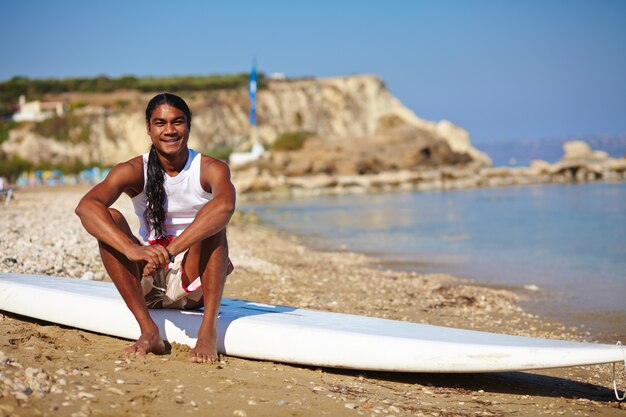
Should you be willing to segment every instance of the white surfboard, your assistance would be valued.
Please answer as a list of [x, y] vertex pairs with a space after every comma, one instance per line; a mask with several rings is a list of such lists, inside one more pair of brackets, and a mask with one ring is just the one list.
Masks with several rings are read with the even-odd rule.
[[[385, 371], [450, 373], [508, 371], [564, 367], [625, 361], [624, 348], [620, 346], [552, 340], [498, 334], [351, 315], [263, 304], [240, 300], [223, 298], [218, 321], [219, 353], [247, 358], [316, 366]], [[139, 336], [138, 326], [112, 283], [35, 275], [0, 273], [0, 310], [86, 330], [136, 340]], [[150, 310], [165, 340], [194, 346], [203, 311], [163, 310]]]

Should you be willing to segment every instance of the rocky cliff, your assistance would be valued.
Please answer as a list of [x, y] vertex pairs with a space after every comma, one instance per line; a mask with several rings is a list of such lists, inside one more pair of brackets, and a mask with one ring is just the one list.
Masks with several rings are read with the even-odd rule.
[[[337, 149], [359, 149], [367, 146], [393, 153], [393, 143], [403, 142], [403, 147], [397, 148], [397, 152], [405, 152], [406, 146], [415, 147], [416, 156], [410, 163], [448, 164], [472, 162], [482, 165], [491, 165], [488, 156], [473, 147], [465, 130], [447, 121], [431, 122], [419, 118], [389, 93], [382, 80], [374, 76], [362, 75], [345, 77], [280, 81], [270, 81], [265, 89], [259, 91], [257, 107], [259, 140], [270, 145], [279, 134], [292, 131], [314, 131], [319, 147], [337, 145]], [[86, 163], [113, 164], [146, 151], [149, 144], [140, 103], [146, 103], [150, 95], [134, 97], [135, 106], [113, 111], [95, 106], [89, 106], [73, 112], [86, 120], [84, 126], [90, 134], [81, 140], [68, 138], [63, 142], [46, 136], [25, 125], [10, 132], [9, 139], [1, 145], [2, 152], [9, 155], [17, 155], [34, 162], [66, 162], [78, 159]], [[217, 146], [230, 146], [238, 150], [245, 150], [250, 144], [247, 91], [243, 90], [225, 90], [187, 97], [194, 113], [190, 146], [202, 151], [208, 151]], [[392, 159], [403, 155], [388, 155]]]
[[[610, 158], [605, 152], [592, 150], [589, 145], [581, 141], [566, 142], [563, 148], [564, 154], [561, 160], [553, 164], [539, 160], [533, 161], [530, 167], [519, 167], [515, 168], [483, 166], [476, 164], [456, 164], [421, 166], [409, 170], [398, 167], [394, 169], [364, 172], [355, 174], [351, 171], [328, 172], [314, 169], [305, 173], [294, 172], [290, 163], [286, 164], [287, 168], [282, 173], [274, 172], [261, 164], [249, 166], [234, 173], [233, 180], [239, 194], [249, 194], [254, 198], [278, 195], [288, 197], [395, 191], [438, 190], [554, 183], [579, 183], [597, 181], [626, 181], [626, 158]], [[269, 161], [284, 158], [284, 154], [271, 155]], [[354, 159], [348, 158], [335, 166], [343, 167]], [[317, 158], [314, 165], [324, 165], [324, 158]], [[300, 163], [295, 166], [301, 169], [304, 159], [294, 159]]]

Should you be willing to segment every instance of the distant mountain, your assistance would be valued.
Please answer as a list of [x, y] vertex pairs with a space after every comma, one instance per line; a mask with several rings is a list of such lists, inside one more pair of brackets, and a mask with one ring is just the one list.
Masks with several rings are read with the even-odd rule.
[[532, 160], [543, 160], [552, 163], [556, 162], [563, 157], [563, 144], [573, 140], [582, 140], [589, 144], [593, 150], [598, 150], [607, 152], [611, 157], [618, 158], [626, 156], [626, 135], [608, 135], [598, 136], [588, 135], [580, 137], [558, 138], [528, 139], [512, 141], [502, 141], [486, 143], [475, 143], [474, 146], [480, 150], [488, 154], [492, 159], [494, 166], [529, 166]]

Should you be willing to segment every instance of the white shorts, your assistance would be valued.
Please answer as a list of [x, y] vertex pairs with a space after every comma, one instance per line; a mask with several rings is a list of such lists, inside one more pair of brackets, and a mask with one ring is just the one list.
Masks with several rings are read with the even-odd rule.
[[183, 284], [182, 280], [183, 270], [183, 262], [187, 251], [177, 254], [173, 263], [156, 271], [150, 276], [142, 277], [141, 284], [145, 301], [148, 308], [196, 309], [203, 306], [203, 295], [199, 277], [186, 288]]

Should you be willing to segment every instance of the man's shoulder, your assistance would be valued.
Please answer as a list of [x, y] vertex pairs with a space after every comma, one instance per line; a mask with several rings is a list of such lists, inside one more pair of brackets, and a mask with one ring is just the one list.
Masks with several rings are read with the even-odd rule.
[[201, 163], [203, 171], [208, 169], [213, 170], [218, 170], [222, 171], [225, 170], [229, 171], [229, 167], [224, 161], [217, 159], [206, 154], [201, 154]]
[[133, 189], [138, 188], [142, 188], [143, 182], [143, 161], [141, 155], [117, 164], [112, 168], [110, 174], [106, 177], [111, 181], [122, 184], [125, 188], [129, 187]]
[[217, 189], [221, 189], [232, 185], [229, 167], [225, 162], [204, 154], [202, 154], [200, 173], [200, 179], [202, 188], [208, 192], [212, 192]]
[[128, 160], [117, 164], [112, 169], [123, 171], [136, 171], [140, 169], [143, 173], [143, 156], [139, 155]]

